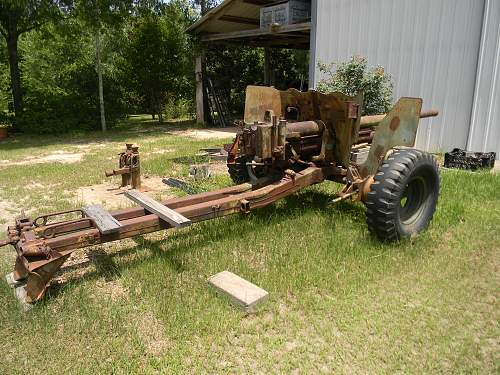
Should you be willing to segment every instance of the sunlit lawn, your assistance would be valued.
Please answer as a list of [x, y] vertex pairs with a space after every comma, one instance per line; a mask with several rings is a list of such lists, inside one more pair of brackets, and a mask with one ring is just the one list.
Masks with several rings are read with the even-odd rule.
[[[46, 299], [27, 313], [23, 312], [6, 283], [0, 281], [0, 374], [127, 373], [473, 373], [498, 373], [500, 369], [499, 329], [500, 251], [500, 175], [446, 170], [442, 172], [442, 191], [435, 218], [428, 231], [411, 241], [384, 245], [368, 235], [363, 204], [347, 202], [329, 205], [338, 186], [332, 183], [320, 184], [254, 213], [201, 223], [173, 232], [153, 234], [114, 244], [81, 250], [75, 255], [88, 255], [90, 262], [65, 284], [52, 288]], [[186, 127], [190, 124], [168, 124], [161, 127], [138, 117], [106, 135], [96, 134], [53, 137], [16, 136], [0, 144], [0, 160], [14, 161], [58, 151], [78, 153], [87, 143], [82, 160], [72, 164], [49, 163], [0, 167], [0, 201], [7, 201], [33, 215], [76, 206], [75, 188], [104, 182], [103, 170], [114, 168], [116, 156], [127, 140], [141, 145], [143, 173], [152, 176], [185, 176], [190, 163], [202, 161], [195, 155], [201, 147], [221, 145], [225, 140], [197, 140], [165, 133], [172, 127]], [[246, 315], [207, 288], [207, 277], [223, 270], [230, 270], [266, 289], [271, 296], [256, 314]], [[13, 264], [12, 248], [1, 248], [0, 275], [10, 272]], [[201, 191], [232, 184], [229, 177], [221, 176], [197, 186]], [[153, 153], [167, 149], [175, 152]]]

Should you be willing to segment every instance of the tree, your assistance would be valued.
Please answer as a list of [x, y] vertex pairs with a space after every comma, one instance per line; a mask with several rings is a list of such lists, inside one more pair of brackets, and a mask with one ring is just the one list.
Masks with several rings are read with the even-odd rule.
[[[89, 33], [82, 32], [85, 26], [77, 17], [66, 17], [63, 22], [49, 23], [23, 37], [19, 44], [19, 50], [23, 58], [20, 64], [23, 79], [24, 99], [24, 111], [17, 121], [20, 130], [33, 133], [58, 134], [69, 131], [80, 131], [100, 129], [99, 112], [98, 83], [95, 67], [95, 37]], [[103, 89], [106, 94], [106, 122], [108, 127], [124, 116], [126, 109], [126, 92], [116, 64], [121, 47], [126, 41], [123, 34], [115, 32], [103, 34], [102, 42], [104, 53], [102, 57], [103, 65]]]
[[21, 82], [21, 76], [19, 68], [18, 43], [19, 37], [23, 34], [39, 27], [46, 22], [61, 14], [61, 10], [59, 6], [64, 4], [60, 1], [54, 0], [2, 0], [0, 3], [0, 32], [6, 40], [7, 46], [10, 71], [11, 87], [15, 114], [18, 115], [22, 112], [23, 106], [23, 94]]
[[101, 129], [104, 133], [107, 129], [105, 111], [101, 56], [102, 54], [102, 32], [105, 27], [110, 27], [117, 28], [128, 14], [129, 10], [131, 9], [132, 1], [118, 0], [81, 0], [76, 2], [76, 13], [92, 32], [95, 40], [96, 70], [98, 81], [98, 89]]
[[6, 44], [4, 39], [0, 38], [0, 111], [8, 110], [8, 103], [12, 101], [12, 97], [10, 87], [10, 78], [8, 64], [8, 56]]
[[160, 121], [163, 121], [163, 113], [165, 102], [175, 96], [181, 91], [181, 87], [185, 87], [184, 82], [186, 76], [192, 74], [192, 62], [188, 39], [184, 31], [186, 27], [182, 12], [177, 3], [173, 2], [165, 5], [161, 15], [152, 12], [134, 20], [129, 33], [130, 43], [125, 53], [124, 64], [125, 75], [129, 80], [130, 88], [136, 91], [141, 99], [143, 108], [153, 115], [157, 114]]

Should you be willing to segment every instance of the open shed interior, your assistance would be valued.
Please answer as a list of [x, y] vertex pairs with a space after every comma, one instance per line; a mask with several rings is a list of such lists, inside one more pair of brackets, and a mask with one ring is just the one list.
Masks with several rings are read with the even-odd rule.
[[[234, 46], [263, 48], [263, 55], [262, 80], [258, 82], [248, 82], [248, 84], [261, 84], [271, 86], [276, 86], [279, 74], [276, 70], [279, 65], [280, 54], [275, 51], [281, 49], [301, 50], [303, 56], [310, 49], [311, 27], [311, 0], [290, 0], [286, 1], [264, 0], [226, 0], [218, 6], [206, 13], [203, 17], [188, 28], [189, 32], [197, 36], [204, 47], [205, 51], [201, 51], [196, 63], [197, 87], [197, 115], [198, 121], [220, 127], [231, 125], [231, 93], [217, 81], [206, 75], [206, 49], [214, 46]], [[300, 70], [306, 72], [303, 76], [281, 83], [281, 89], [292, 87], [299, 89], [307, 89], [308, 58], [297, 58], [301, 66]]]

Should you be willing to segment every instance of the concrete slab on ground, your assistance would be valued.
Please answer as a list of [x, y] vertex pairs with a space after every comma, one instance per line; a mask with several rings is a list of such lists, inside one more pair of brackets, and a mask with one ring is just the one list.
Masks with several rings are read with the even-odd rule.
[[213, 276], [208, 279], [209, 284], [213, 287], [220, 293], [228, 297], [236, 305], [243, 308], [245, 311], [250, 312], [254, 311], [257, 306], [266, 300], [268, 296], [268, 292], [263, 289], [231, 272], [227, 271], [223, 271]]

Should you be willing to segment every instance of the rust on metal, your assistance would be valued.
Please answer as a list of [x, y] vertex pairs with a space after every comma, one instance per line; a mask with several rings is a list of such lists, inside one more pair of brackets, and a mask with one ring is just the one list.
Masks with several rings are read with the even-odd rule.
[[[108, 212], [100, 207], [99, 216], [115, 223], [112, 230], [105, 230], [96, 215], [81, 209], [58, 212], [40, 216], [34, 219], [25, 218], [17, 219], [14, 226], [8, 226], [7, 240], [0, 242], [0, 246], [12, 245], [17, 253], [13, 276], [15, 281], [24, 281], [28, 303], [43, 299], [52, 278], [72, 253], [78, 249], [168, 229], [183, 221], [193, 223], [238, 213], [248, 213], [295, 193], [304, 188], [328, 180], [342, 183], [343, 187], [335, 200], [356, 199], [365, 202], [376, 172], [390, 149], [396, 146], [413, 146], [419, 119], [437, 115], [437, 111], [421, 112], [422, 99], [416, 98], [402, 98], [388, 114], [361, 117], [363, 96], [350, 97], [337, 93], [325, 95], [314, 91], [303, 93], [296, 90], [281, 91], [267, 87], [248, 86], [244, 118], [232, 144], [223, 146], [228, 152], [227, 164], [250, 182], [218, 190], [160, 202], [149, 202], [136, 193], [141, 206]], [[108, 172], [107, 176], [120, 175], [122, 180], [121, 187], [141, 188], [139, 148], [127, 143], [125, 151], [119, 154], [118, 169]], [[365, 150], [363, 161], [350, 161], [353, 154], [361, 149]]]
[[362, 178], [375, 174], [380, 164], [384, 159], [387, 152], [392, 148], [396, 146], [414, 146], [416, 135], [422, 104], [422, 99], [418, 98], [405, 98], [400, 99], [389, 113], [380, 120], [376, 128], [368, 157], [366, 161], [360, 168]]
[[[272, 87], [254, 86], [248, 86], [246, 93], [245, 114], [244, 121], [245, 125], [266, 123], [266, 113], [271, 112], [279, 118], [286, 118], [290, 123], [308, 121], [322, 121], [328, 129], [331, 138], [326, 142], [332, 150], [329, 154], [331, 158], [335, 158], [345, 166], [349, 165], [350, 150], [352, 145], [357, 139], [360, 127], [361, 113], [363, 98], [362, 94], [355, 97], [349, 97], [341, 93], [323, 94], [313, 90], [304, 93], [294, 89], [280, 91]], [[290, 108], [294, 108], [295, 119], [288, 118]]]
[[389, 126], [390, 130], [395, 131], [396, 131], [400, 124], [400, 120], [399, 117], [394, 117], [391, 121]]
[[120, 188], [124, 188], [129, 186], [133, 189], [141, 189], [140, 164], [140, 156], [138, 151], [139, 147], [127, 142], [125, 151], [119, 154], [119, 165], [118, 169], [109, 172], [105, 172], [105, 176], [108, 177], [119, 175], [121, 175], [121, 183]]

